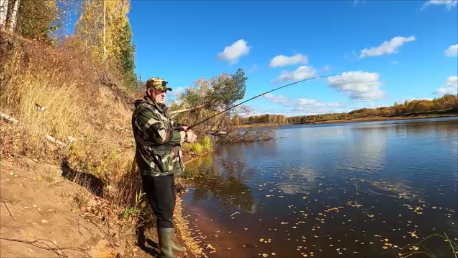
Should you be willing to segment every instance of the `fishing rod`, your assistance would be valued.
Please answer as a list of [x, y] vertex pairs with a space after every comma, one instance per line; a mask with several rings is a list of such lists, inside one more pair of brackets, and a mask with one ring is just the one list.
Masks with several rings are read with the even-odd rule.
[[322, 78], [339, 75], [341, 75], [340, 72], [339, 74], [318, 76], [310, 78], [297, 81], [274, 89], [260, 94], [242, 102], [231, 107], [219, 112], [218, 113], [206, 118], [203, 120], [193, 125], [187, 127], [186, 131], [190, 130], [198, 125], [203, 123], [211, 119], [212, 118], [217, 116], [230, 110], [247, 102], [252, 100], [269, 93], [286, 87], [302, 82]]

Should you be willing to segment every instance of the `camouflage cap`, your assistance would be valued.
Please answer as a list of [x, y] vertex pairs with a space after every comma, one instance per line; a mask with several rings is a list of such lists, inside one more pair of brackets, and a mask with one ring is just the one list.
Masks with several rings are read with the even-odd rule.
[[146, 89], [155, 88], [153, 89], [164, 90], [168, 90], [172, 91], [173, 90], [169, 87], [167, 87], [167, 84], [168, 82], [161, 78], [157, 77], [153, 77], [149, 79], [148, 79], [146, 83]]

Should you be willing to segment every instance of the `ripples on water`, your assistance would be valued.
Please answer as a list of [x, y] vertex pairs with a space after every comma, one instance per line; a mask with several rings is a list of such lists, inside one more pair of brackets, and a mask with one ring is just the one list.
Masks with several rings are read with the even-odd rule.
[[[215, 153], [187, 166], [187, 174], [199, 176], [194, 187], [185, 196], [186, 211], [197, 230], [195, 234], [217, 249], [209, 257], [262, 257], [262, 254], [277, 257], [397, 257], [399, 253], [405, 253], [423, 238], [435, 233], [445, 233], [456, 242], [458, 236], [457, 223], [457, 172], [458, 139], [457, 118], [447, 119], [430, 119], [342, 124], [285, 126], [276, 131], [276, 140], [255, 143], [221, 146]], [[438, 257], [454, 257], [449, 243], [435, 236], [425, 242], [425, 246]]]

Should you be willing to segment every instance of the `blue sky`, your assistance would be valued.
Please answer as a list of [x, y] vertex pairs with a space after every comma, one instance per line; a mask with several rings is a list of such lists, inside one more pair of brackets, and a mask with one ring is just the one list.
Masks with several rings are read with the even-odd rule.
[[136, 58], [136, 72], [145, 80], [150, 77], [157, 76], [165, 78], [174, 89], [182, 89], [190, 86], [200, 77], [209, 78], [224, 73], [233, 73], [239, 68], [244, 69], [248, 77], [245, 99], [299, 79], [328, 74], [345, 73], [340, 76], [301, 83], [276, 91], [269, 95], [247, 103], [258, 115], [263, 113], [293, 115], [335, 112], [345, 112], [358, 108], [391, 105], [396, 101], [439, 97], [446, 93], [456, 93], [458, 24], [456, 0], [410, 1], [254, 1], [250, 2], [236, 1], [166, 2], [133, 0], [129, 16], [137, 49]]

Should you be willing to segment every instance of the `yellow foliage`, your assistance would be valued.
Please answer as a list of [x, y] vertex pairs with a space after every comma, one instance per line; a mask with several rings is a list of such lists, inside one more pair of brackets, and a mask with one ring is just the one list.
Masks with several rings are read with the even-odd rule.
[[209, 136], [204, 136], [201, 142], [202, 148], [203, 146], [204, 151], [209, 152], [213, 151], [212, 150], [212, 144], [211, 140]]
[[127, 15], [130, 10], [130, 1], [112, 0], [107, 0], [103, 1], [83, 1], [82, 6], [83, 12], [75, 27], [76, 34], [84, 48], [92, 54], [95, 59], [102, 63], [114, 62], [114, 63], [118, 64], [121, 51], [120, 42], [120, 36], [123, 29], [129, 21]]

